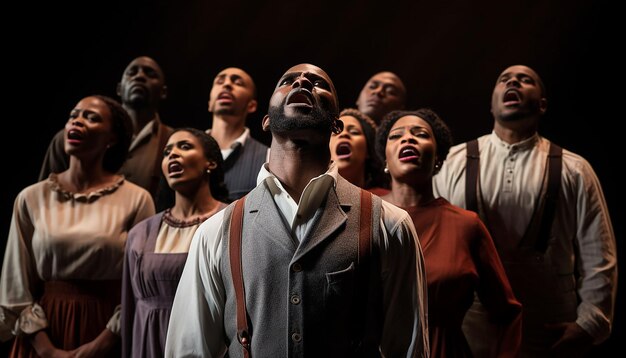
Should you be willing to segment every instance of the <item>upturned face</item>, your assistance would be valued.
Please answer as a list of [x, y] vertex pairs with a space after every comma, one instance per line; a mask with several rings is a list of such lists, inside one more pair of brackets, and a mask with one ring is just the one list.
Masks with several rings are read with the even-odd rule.
[[344, 124], [342, 132], [338, 134], [333, 134], [330, 139], [329, 145], [331, 153], [331, 158], [337, 165], [340, 172], [355, 167], [363, 169], [367, 158], [368, 150], [366, 137], [361, 124], [359, 120], [352, 116], [344, 116], [339, 118]]
[[517, 65], [508, 68], [501, 73], [495, 85], [492, 95], [491, 111], [496, 120], [505, 122], [529, 117], [530, 116], [541, 116], [545, 111], [547, 106], [547, 102], [542, 92], [539, 76], [531, 69], [525, 66]]
[[385, 150], [387, 167], [392, 178], [404, 182], [411, 182], [429, 180], [433, 175], [437, 157], [436, 154], [436, 142], [433, 131], [429, 123], [417, 116], [410, 115], [402, 117], [396, 121], [390, 130], [387, 139]]
[[257, 103], [254, 97], [254, 83], [251, 77], [244, 71], [238, 68], [227, 68], [220, 72], [215, 78], [211, 89], [209, 101], [209, 112], [220, 115], [228, 115], [240, 117], [244, 120], [248, 113], [256, 112]]
[[401, 80], [394, 74], [390, 72], [381, 72], [371, 77], [361, 91], [356, 103], [360, 111], [371, 117], [377, 122], [381, 121], [384, 115], [394, 110], [398, 110], [403, 108], [406, 94], [405, 88]]
[[164, 149], [161, 167], [169, 186], [176, 191], [180, 191], [180, 186], [191, 183], [197, 185], [201, 183], [207, 184], [208, 179], [207, 169], [215, 169], [216, 163], [207, 159], [205, 155], [203, 147], [199, 139], [191, 133], [184, 130], [175, 132], [171, 135]]
[[70, 113], [69, 118], [65, 126], [65, 136], [64, 147], [67, 154], [76, 156], [85, 159], [92, 159], [104, 154], [108, 147], [115, 142], [115, 136], [113, 132], [112, 125], [111, 113], [105, 102], [95, 97], [86, 97], [77, 103]]
[[330, 133], [330, 126], [336, 118], [338, 111], [338, 104], [336, 92], [333, 84], [328, 75], [319, 67], [308, 64], [300, 64], [289, 69], [280, 79], [270, 100], [269, 113], [264, 120], [264, 128], [268, 128], [275, 133], [283, 133], [295, 130], [306, 129], [315, 129]]
[[123, 104], [132, 108], [156, 108], [159, 102], [165, 98], [167, 94], [163, 74], [158, 64], [152, 59], [148, 57], [138, 57], [131, 62], [124, 71], [122, 78], [118, 86], [118, 94], [121, 98]]

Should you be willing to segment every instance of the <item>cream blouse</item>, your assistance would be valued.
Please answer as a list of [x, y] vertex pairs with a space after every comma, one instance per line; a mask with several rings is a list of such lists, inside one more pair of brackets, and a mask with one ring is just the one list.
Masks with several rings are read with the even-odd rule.
[[[154, 205], [150, 195], [145, 189], [125, 180], [122, 176], [111, 186], [88, 193], [75, 194], [62, 189], [54, 173], [48, 179], [27, 187], [19, 193], [15, 201], [0, 282], [0, 338], [7, 340], [13, 335], [34, 333], [46, 327], [47, 321], [33, 294], [38, 292], [44, 281], [57, 280], [110, 280], [121, 279], [125, 243], [128, 232], [135, 224], [155, 213]], [[118, 310], [106, 326], [115, 332], [119, 330], [119, 315]]]

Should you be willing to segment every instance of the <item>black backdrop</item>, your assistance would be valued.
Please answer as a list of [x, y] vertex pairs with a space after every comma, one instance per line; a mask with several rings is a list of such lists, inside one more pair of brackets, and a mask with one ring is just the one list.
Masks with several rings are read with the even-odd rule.
[[[289, 66], [307, 61], [324, 68], [335, 82], [342, 107], [353, 106], [361, 86], [375, 71], [391, 70], [403, 77], [408, 89], [408, 108], [430, 106], [448, 122], [458, 143], [491, 131], [490, 96], [497, 75], [510, 64], [528, 64], [539, 72], [548, 88], [549, 110], [540, 130], [544, 136], [588, 159], [597, 172], [605, 192], [617, 238], [619, 256], [623, 260], [624, 210], [619, 201], [625, 197], [616, 172], [623, 162], [618, 126], [623, 125], [623, 59], [615, 48], [624, 47], [616, 32], [617, 10], [602, 1], [413, 1], [402, 4], [391, 1], [271, 1], [245, 2], [237, 0], [219, 1], [195, 1], [179, 2], [137, 1], [68, 4], [62, 1], [17, 5], [2, 12], [3, 62], [4, 168], [6, 188], [2, 190], [0, 254], [4, 248], [14, 197], [24, 187], [36, 181], [42, 157], [53, 134], [62, 127], [72, 106], [82, 97], [96, 93], [116, 97], [115, 88], [127, 63], [139, 54], [153, 57], [163, 66], [170, 95], [161, 108], [162, 121], [172, 126], [208, 127], [211, 121], [206, 109], [211, 80], [221, 68], [235, 66], [245, 69], [257, 82], [260, 110], [247, 121], [254, 135], [269, 144], [270, 136], [260, 131], [260, 122], [277, 79]], [[623, 351], [624, 327], [623, 306], [617, 305], [613, 337], [595, 353], [606, 355], [609, 348]]]

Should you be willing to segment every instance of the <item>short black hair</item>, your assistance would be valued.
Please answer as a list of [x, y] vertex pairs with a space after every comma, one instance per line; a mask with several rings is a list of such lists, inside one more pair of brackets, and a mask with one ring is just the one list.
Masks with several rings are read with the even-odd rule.
[[393, 111], [386, 115], [378, 129], [376, 140], [376, 151], [381, 161], [386, 161], [385, 149], [389, 133], [394, 124], [401, 118], [407, 116], [416, 116], [427, 122], [432, 128], [436, 143], [438, 161], [442, 163], [445, 159], [453, 142], [451, 131], [444, 121], [432, 110], [427, 108], [423, 108], [412, 111]]

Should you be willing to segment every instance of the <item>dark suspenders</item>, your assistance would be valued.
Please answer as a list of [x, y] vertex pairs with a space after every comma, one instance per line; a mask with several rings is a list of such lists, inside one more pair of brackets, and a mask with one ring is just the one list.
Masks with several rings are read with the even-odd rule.
[[[250, 347], [251, 339], [249, 330], [246, 306], [241, 255], [243, 219], [245, 196], [236, 201], [232, 212], [230, 224], [229, 237], [229, 255], [232, 280], [235, 292], [236, 304], [237, 338], [243, 349], [244, 357], [250, 358]], [[364, 269], [370, 266], [372, 229], [372, 194], [362, 189], [360, 196], [361, 202], [361, 208], [359, 225], [358, 252], [358, 272], [359, 286], [364, 292], [368, 292], [368, 287], [370, 270]], [[360, 312], [361, 316], [365, 316], [368, 300], [363, 299], [357, 312]]]
[[[562, 163], [562, 148], [552, 142], [550, 144], [548, 159], [546, 164], [548, 168], [548, 177], [547, 188], [544, 198], [545, 203], [540, 220], [538, 235], [534, 245], [535, 250], [543, 253], [547, 248], [550, 234], [550, 230], [554, 219], [559, 193], [561, 179]], [[466, 159], [466, 178], [465, 189], [466, 208], [479, 214], [478, 205], [479, 196], [478, 192], [479, 162], [479, 150], [477, 139], [467, 142]], [[540, 215], [540, 210], [534, 209], [535, 215]], [[541, 205], [542, 200], [538, 200], [536, 204], [537, 206]], [[530, 226], [535, 220], [535, 218], [531, 218]], [[527, 228], [525, 236], [531, 231]], [[525, 237], [521, 242], [526, 242]]]

